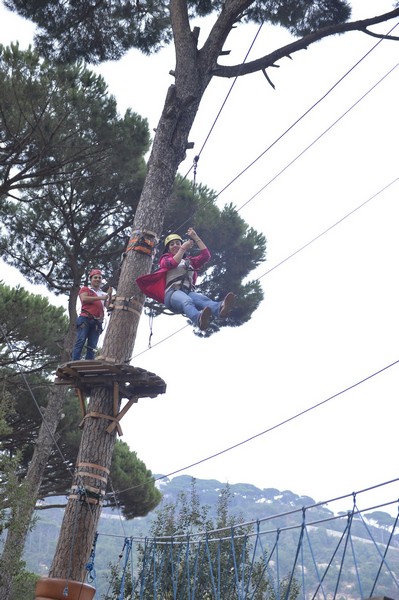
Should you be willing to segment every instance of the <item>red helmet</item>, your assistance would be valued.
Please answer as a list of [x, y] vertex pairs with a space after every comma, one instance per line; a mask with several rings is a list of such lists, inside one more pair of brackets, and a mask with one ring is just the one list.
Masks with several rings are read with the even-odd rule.
[[92, 269], [89, 275], [89, 279], [91, 279], [93, 275], [98, 275], [102, 276], [103, 275], [101, 271], [102, 270], [97, 269], [93, 269], [93, 271]]

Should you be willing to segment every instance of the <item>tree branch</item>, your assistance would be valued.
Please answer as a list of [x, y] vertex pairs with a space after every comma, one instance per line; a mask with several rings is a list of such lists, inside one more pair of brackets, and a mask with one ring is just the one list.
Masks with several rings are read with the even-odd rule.
[[229, 78], [244, 75], [264, 70], [274, 65], [275, 62], [285, 57], [290, 57], [295, 52], [306, 49], [312, 44], [326, 37], [351, 31], [359, 31], [375, 37], [398, 40], [395, 36], [382, 35], [371, 33], [367, 28], [371, 26], [391, 19], [399, 16], [399, 8], [390, 12], [371, 18], [352, 22], [326, 26], [304, 37], [278, 49], [271, 53], [253, 61], [243, 64], [229, 66], [217, 65], [213, 72], [215, 76]]

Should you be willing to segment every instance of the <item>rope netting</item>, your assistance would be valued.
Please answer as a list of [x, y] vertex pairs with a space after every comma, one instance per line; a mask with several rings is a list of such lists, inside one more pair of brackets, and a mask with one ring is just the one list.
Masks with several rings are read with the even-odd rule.
[[399, 546], [398, 515], [377, 526], [373, 519], [378, 519], [379, 509], [392, 504], [397, 511], [397, 501], [365, 509], [358, 509], [355, 493], [351, 510], [327, 517], [325, 505], [317, 504], [259, 520], [204, 532], [193, 532], [167, 537], [145, 538], [129, 538], [135, 548], [135, 561], [131, 553], [130, 576], [124, 599], [189, 600], [200, 599], [225, 600], [331, 600], [357, 600], [375, 597], [399, 598]]

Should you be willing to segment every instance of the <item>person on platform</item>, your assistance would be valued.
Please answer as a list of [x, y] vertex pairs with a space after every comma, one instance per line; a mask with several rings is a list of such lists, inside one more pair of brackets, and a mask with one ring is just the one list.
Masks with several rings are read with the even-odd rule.
[[89, 275], [89, 286], [83, 286], [79, 291], [79, 296], [81, 303], [81, 310], [76, 322], [77, 336], [72, 355], [72, 360], [75, 361], [81, 360], [83, 348], [86, 342], [86, 349], [85, 360], [93, 360], [95, 356], [95, 352], [99, 338], [103, 328], [104, 310], [104, 305], [109, 295], [101, 290], [102, 280], [102, 272], [98, 269], [93, 269]]
[[[225, 318], [233, 307], [235, 297], [233, 293], [229, 292], [222, 301], [215, 301], [196, 291], [195, 286], [198, 271], [211, 257], [209, 250], [193, 228], [189, 227], [187, 233], [190, 239], [185, 241], [177, 234], [171, 234], [165, 239], [164, 250], [159, 262], [159, 269], [152, 273], [135, 279], [142, 292], [160, 302], [173, 312], [183, 314], [189, 318], [193, 324], [203, 331], [209, 327], [211, 318]], [[196, 256], [191, 257], [186, 254], [195, 244], [201, 252]]]

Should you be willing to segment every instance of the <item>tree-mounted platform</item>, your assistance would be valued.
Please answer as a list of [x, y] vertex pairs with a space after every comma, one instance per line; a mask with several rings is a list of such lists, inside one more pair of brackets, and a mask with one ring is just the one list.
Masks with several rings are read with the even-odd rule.
[[[87, 360], [73, 361], [60, 365], [57, 369], [54, 384], [59, 385], [65, 385], [75, 388], [81, 407], [83, 415], [81, 426], [87, 417], [105, 418], [111, 420], [111, 424], [107, 427], [107, 432], [111, 433], [116, 426], [119, 435], [122, 435], [119, 421], [133, 404], [140, 398], [147, 397], [152, 398], [166, 392], [166, 383], [158, 376], [144, 369], [124, 364], [114, 363], [108, 360], [96, 360]], [[112, 390], [113, 396], [113, 417], [96, 413], [87, 413], [87, 406], [86, 397], [91, 395], [94, 388], [104, 388]], [[128, 399], [128, 403], [119, 411], [120, 402], [124, 398]]]

